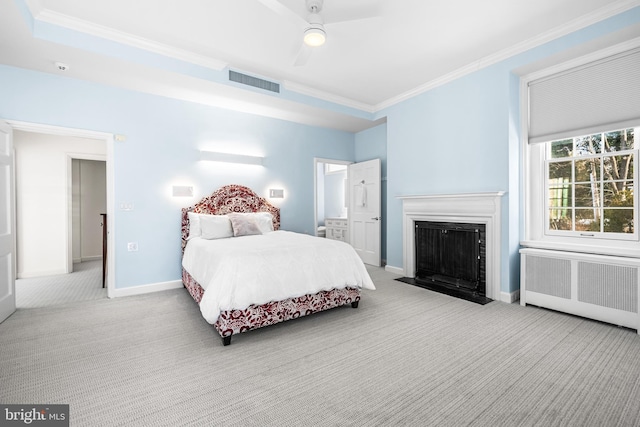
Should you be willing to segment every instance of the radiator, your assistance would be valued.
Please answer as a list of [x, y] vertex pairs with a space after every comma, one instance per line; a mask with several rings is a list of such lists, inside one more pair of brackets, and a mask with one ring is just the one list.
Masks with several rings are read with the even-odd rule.
[[638, 311], [640, 296], [640, 259], [528, 248], [520, 249], [521, 259], [521, 286], [520, 299], [521, 305], [530, 304], [635, 329], [640, 333], [640, 315]]

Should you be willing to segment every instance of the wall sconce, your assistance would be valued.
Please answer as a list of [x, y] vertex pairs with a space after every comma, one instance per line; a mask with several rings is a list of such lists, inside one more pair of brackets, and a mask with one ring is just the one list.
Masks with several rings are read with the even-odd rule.
[[191, 186], [173, 186], [172, 189], [172, 196], [175, 197], [193, 197], [193, 187]]
[[269, 192], [269, 198], [284, 198], [284, 190], [282, 189], [270, 189]]
[[234, 154], [209, 151], [202, 150], [200, 153], [200, 160], [211, 161], [223, 162], [228, 163], [235, 163], [257, 165], [262, 165], [264, 157], [257, 156]]

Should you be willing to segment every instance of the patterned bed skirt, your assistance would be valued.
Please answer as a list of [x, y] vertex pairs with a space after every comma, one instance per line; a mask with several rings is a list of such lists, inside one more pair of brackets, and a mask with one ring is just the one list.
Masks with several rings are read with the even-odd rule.
[[[351, 303], [355, 308], [360, 298], [360, 290], [356, 288], [345, 288], [319, 292], [315, 294], [292, 298], [281, 301], [276, 301], [261, 305], [252, 305], [243, 310], [224, 311], [220, 315], [214, 326], [224, 340], [225, 345], [229, 344], [231, 336], [243, 332], [301, 317]], [[204, 290], [189, 273], [182, 269], [183, 283], [195, 301], [199, 304], [202, 298]]]

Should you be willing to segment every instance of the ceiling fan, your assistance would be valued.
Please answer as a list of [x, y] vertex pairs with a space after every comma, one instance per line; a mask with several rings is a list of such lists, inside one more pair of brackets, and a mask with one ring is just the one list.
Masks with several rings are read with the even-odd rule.
[[324, 0], [304, 0], [308, 14], [305, 18], [277, 0], [258, 0], [260, 3], [299, 26], [301, 30], [302, 38], [301, 46], [294, 62], [294, 66], [301, 66], [306, 64], [314, 48], [321, 46], [325, 43], [327, 36], [326, 26], [358, 20], [374, 18], [377, 17], [377, 11], [375, 5], [369, 5], [366, 10], [355, 10], [343, 11], [342, 15], [339, 19], [329, 22], [325, 22], [321, 14], [324, 4]]

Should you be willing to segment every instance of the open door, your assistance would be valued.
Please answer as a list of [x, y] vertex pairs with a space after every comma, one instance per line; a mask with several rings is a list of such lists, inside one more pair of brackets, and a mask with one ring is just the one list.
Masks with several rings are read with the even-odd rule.
[[349, 220], [350, 242], [363, 261], [368, 265], [381, 266], [381, 167], [380, 158], [368, 161], [349, 165]]
[[13, 181], [13, 157], [12, 128], [5, 122], [0, 120], [0, 214], [0, 259], [0, 323], [8, 317], [16, 310], [15, 288], [14, 257], [15, 253], [14, 234], [14, 207], [15, 203]]

